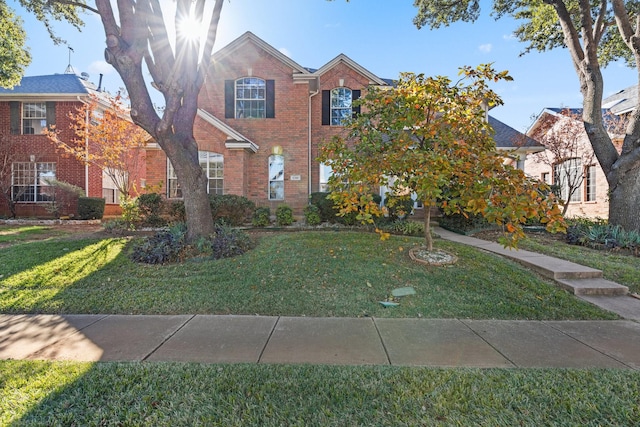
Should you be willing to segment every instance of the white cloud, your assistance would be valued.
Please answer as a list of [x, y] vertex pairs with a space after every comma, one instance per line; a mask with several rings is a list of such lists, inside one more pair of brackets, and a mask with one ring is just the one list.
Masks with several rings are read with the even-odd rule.
[[112, 66], [105, 61], [93, 61], [88, 67], [88, 72], [91, 74], [102, 74], [104, 75], [113, 73], [115, 70]]
[[484, 53], [488, 53], [491, 52], [492, 48], [492, 44], [488, 43], [489, 44], [483, 44], [479, 46], [479, 50]]
[[292, 57], [291, 52], [287, 49], [283, 47], [282, 47], [278, 49], [280, 53], [281, 53], [290, 58]]

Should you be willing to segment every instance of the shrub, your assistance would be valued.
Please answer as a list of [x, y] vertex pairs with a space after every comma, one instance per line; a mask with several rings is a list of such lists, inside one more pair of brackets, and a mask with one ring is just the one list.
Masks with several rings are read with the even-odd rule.
[[326, 192], [315, 192], [310, 194], [310, 203], [318, 208], [321, 219], [324, 222], [330, 222], [334, 223], [338, 221], [336, 215], [337, 211], [334, 207], [334, 203], [331, 199], [327, 199], [330, 193]]
[[158, 232], [152, 236], [143, 240], [142, 242], [134, 246], [131, 258], [137, 262], [152, 264], [163, 264], [180, 261], [182, 259], [187, 247], [186, 242], [186, 226], [181, 223]]
[[117, 219], [110, 220], [102, 224], [105, 231], [114, 234], [123, 234], [130, 230], [134, 229], [130, 223], [121, 218], [115, 218]]
[[174, 223], [181, 222], [186, 222], [186, 215], [184, 203], [182, 200], [178, 200], [169, 202], [166, 210], [169, 217], [170, 222]]
[[403, 218], [412, 213], [413, 211], [414, 202], [409, 195], [403, 196], [387, 195], [385, 202], [385, 206], [387, 207], [389, 213], [389, 217], [393, 220], [400, 218]]
[[244, 254], [247, 251], [253, 247], [253, 243], [250, 237], [245, 232], [225, 226], [221, 226], [217, 225], [215, 231], [215, 235], [211, 243], [212, 257], [216, 259], [226, 258]]
[[320, 213], [320, 209], [317, 206], [309, 204], [304, 209], [304, 213], [305, 221], [307, 225], [312, 226], [319, 225], [322, 221]]
[[626, 249], [631, 251], [636, 254], [640, 251], [640, 234], [636, 231], [626, 231], [619, 226], [613, 226], [600, 219], [592, 220], [581, 218], [569, 220], [569, 226], [567, 230], [566, 240], [569, 244], [573, 244], [596, 248], [612, 249], [617, 248]]
[[78, 215], [79, 219], [83, 220], [96, 219], [102, 219], [104, 214], [105, 206], [105, 198], [85, 197], [78, 197]]
[[412, 236], [424, 236], [425, 231], [424, 229], [424, 225], [422, 222], [412, 221], [402, 219], [397, 219], [391, 222], [387, 222], [378, 227], [384, 230], [396, 234], [400, 234]]
[[291, 208], [287, 205], [279, 205], [276, 210], [276, 222], [278, 226], [286, 226], [291, 225], [294, 221], [293, 212]]
[[143, 194], [137, 197], [136, 201], [138, 208], [141, 225], [155, 227], [166, 225], [166, 221], [161, 216], [163, 208], [163, 200], [161, 195], [157, 193], [146, 193], [148, 194]]
[[256, 227], [267, 227], [270, 223], [270, 217], [271, 213], [269, 207], [258, 207], [254, 212], [252, 219], [252, 225]]
[[131, 229], [134, 229], [136, 224], [140, 223], [140, 214], [138, 205], [134, 198], [127, 197], [123, 197], [120, 201], [120, 206], [122, 210], [122, 219], [128, 224]]
[[214, 221], [219, 222], [222, 220], [227, 224], [231, 225], [238, 226], [250, 221], [252, 215], [255, 209], [255, 204], [246, 198], [246, 197], [234, 195], [210, 195], [209, 198]]
[[467, 217], [460, 213], [444, 215], [438, 219], [438, 223], [441, 227], [459, 233], [465, 234], [484, 229], [493, 228], [484, 217], [480, 215], [467, 214]]

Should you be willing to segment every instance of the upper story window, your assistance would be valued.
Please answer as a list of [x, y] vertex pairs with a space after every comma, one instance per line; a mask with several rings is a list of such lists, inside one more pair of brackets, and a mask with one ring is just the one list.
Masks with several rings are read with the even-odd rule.
[[341, 126], [352, 117], [352, 90], [350, 89], [341, 87], [331, 90], [331, 125], [336, 126]]
[[225, 118], [234, 118], [238, 119], [251, 118], [275, 118], [275, 84], [274, 80], [265, 80], [254, 77], [245, 77], [235, 80], [229, 80], [225, 81]]
[[360, 98], [361, 90], [354, 90], [344, 87], [339, 87], [331, 90], [322, 90], [322, 125], [341, 126], [345, 125], [347, 121], [352, 118], [360, 112], [360, 106], [354, 107], [353, 102]]
[[[208, 194], [223, 194], [224, 174], [224, 159], [223, 155], [211, 152], [203, 151], [199, 151], [199, 163], [207, 177], [207, 190]], [[171, 163], [167, 158], [167, 198], [178, 198], [182, 197], [182, 190], [179, 185], [177, 176]]]
[[257, 78], [241, 78], [236, 81], [236, 118], [265, 118], [266, 84], [264, 80]]
[[13, 100], [10, 104], [10, 114], [11, 134], [40, 135], [47, 126], [55, 125], [55, 102], [29, 102], [21, 103]]

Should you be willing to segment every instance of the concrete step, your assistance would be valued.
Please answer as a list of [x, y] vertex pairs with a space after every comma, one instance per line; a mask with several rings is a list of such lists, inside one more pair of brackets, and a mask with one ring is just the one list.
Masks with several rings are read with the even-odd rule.
[[550, 257], [545, 255], [535, 254], [524, 251], [519, 251], [520, 253], [516, 252], [509, 257], [527, 267], [546, 277], [556, 280], [594, 279], [601, 279], [603, 275], [602, 271], [568, 261]]
[[576, 295], [607, 296], [620, 296], [628, 294], [628, 287], [616, 283], [605, 279], [599, 278], [571, 279], [563, 278], [556, 278], [555, 280], [559, 285], [560, 287], [569, 291]]

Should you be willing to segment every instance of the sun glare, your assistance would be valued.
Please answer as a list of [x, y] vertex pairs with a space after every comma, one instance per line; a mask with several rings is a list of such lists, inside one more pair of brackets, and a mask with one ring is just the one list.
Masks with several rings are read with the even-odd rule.
[[191, 42], [196, 42], [200, 40], [205, 37], [204, 30], [204, 24], [202, 19], [197, 17], [193, 15], [183, 17], [178, 23], [177, 26], [177, 37], [180, 39], [184, 39]]

